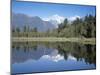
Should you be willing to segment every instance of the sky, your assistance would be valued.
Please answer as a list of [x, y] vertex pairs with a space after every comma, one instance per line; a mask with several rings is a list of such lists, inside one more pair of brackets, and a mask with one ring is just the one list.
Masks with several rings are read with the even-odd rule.
[[22, 2], [19, 1], [15, 2], [17, 1], [13, 0], [12, 5], [12, 12], [15, 13], [21, 13], [31, 16], [38, 16], [42, 18], [46, 18], [52, 16], [53, 15], [57, 15], [62, 16], [67, 18], [68, 17], [73, 17], [73, 19], [75, 15], [76, 16], [83, 17], [89, 14], [94, 15], [95, 15], [96, 11], [96, 7], [95, 6], [91, 6], [87, 5], [88, 6], [84, 5], [78, 5], [64, 4], [59, 4], [49, 3], [45, 3], [31, 2], [26, 2], [20, 1]]

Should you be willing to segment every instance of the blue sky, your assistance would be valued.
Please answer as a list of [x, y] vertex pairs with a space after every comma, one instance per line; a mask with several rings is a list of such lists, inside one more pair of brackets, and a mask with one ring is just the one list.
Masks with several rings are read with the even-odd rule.
[[95, 6], [78, 5], [64, 4], [57, 4], [43, 3], [28, 2], [22, 2], [16, 1], [18, 2], [14, 1], [12, 3], [12, 12], [17, 13], [21, 13], [31, 16], [38, 16], [42, 18], [44, 18], [57, 14], [64, 17], [68, 17], [77, 15], [81, 17], [83, 17], [89, 14], [94, 15], [95, 15], [96, 11], [94, 10], [96, 9]]

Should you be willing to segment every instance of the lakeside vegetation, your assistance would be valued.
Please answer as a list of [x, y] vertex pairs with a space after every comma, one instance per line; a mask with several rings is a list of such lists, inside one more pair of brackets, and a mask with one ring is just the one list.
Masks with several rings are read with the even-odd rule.
[[67, 41], [71, 42], [75, 42], [88, 43], [94, 43], [95, 45], [96, 38], [95, 40], [96, 36], [96, 16], [88, 15], [82, 18], [75, 18], [77, 19], [71, 22], [69, 22], [67, 18], [64, 20], [64, 22], [58, 25], [58, 28], [51, 30], [48, 29], [48, 30], [44, 32], [40, 32], [36, 29], [38, 28], [30, 28], [30, 26], [29, 25], [25, 25], [23, 28], [15, 27], [12, 28], [12, 41], [17, 41], [15, 42], [20, 41], [18, 42], [22, 41], [26, 42], [24, 41], [43, 41], [54, 42], [58, 42], [56, 41], [61, 42], [67, 42]]

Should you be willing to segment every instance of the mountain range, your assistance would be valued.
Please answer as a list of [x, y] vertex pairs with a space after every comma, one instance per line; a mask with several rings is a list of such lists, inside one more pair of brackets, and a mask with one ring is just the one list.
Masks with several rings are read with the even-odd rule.
[[30, 28], [38, 28], [36, 29], [40, 32], [43, 32], [48, 30], [52, 30], [56, 28], [57, 28], [55, 24], [50, 22], [51, 21], [45, 21], [41, 19], [41, 18], [37, 16], [31, 17], [24, 14], [18, 14], [12, 13], [12, 15], [11, 20], [12, 18], [11, 23], [12, 27], [20, 27], [20, 29], [24, 27], [24, 26], [28, 26], [28, 24]]

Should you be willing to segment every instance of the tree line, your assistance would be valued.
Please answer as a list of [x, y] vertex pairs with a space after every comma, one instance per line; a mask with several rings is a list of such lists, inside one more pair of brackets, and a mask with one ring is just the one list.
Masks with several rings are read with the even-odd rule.
[[13, 27], [12, 30], [12, 36], [15, 37], [79, 37], [83, 38], [81, 37], [88, 38], [93, 38], [91, 37], [95, 38], [96, 36], [96, 16], [88, 15], [87, 15], [83, 18], [77, 18], [73, 21], [71, 22], [69, 22], [67, 18], [60, 24], [59, 23], [58, 28], [51, 30], [48, 29], [46, 32], [40, 32], [36, 29], [38, 28], [30, 28], [30, 26], [28, 25], [24, 26], [22, 29], [18, 27]]

